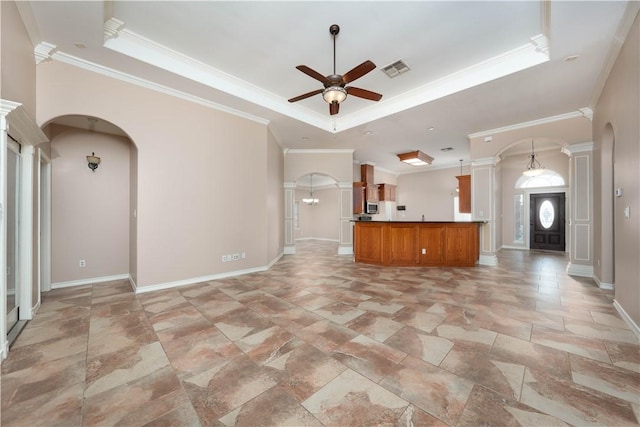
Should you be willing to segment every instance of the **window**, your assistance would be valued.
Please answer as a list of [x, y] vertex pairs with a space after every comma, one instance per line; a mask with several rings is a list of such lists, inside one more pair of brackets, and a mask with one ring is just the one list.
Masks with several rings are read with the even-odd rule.
[[549, 229], [553, 225], [555, 214], [554, 208], [552, 204], [549, 200], [545, 200], [540, 206], [538, 214], [540, 223], [544, 229]]
[[514, 197], [514, 243], [524, 243], [524, 194], [515, 194]]
[[471, 221], [472, 219], [471, 214], [469, 213], [460, 213], [459, 210], [459, 196], [455, 195], [457, 196], [454, 196], [454, 221]]
[[561, 175], [554, 171], [550, 170], [545, 170], [542, 174], [534, 177], [522, 176], [516, 181], [515, 188], [521, 189], [526, 188], [555, 187], [564, 186], [565, 182]]

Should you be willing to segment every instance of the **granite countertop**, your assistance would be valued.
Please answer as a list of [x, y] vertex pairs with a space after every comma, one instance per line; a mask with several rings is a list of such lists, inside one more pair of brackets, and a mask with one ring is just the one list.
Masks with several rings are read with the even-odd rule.
[[436, 221], [428, 220], [421, 221], [423, 220], [369, 220], [353, 219], [352, 222], [375, 223], [458, 223], [462, 224], [475, 223], [485, 223], [488, 221], [455, 221], [451, 220], [451, 221], [440, 220]]

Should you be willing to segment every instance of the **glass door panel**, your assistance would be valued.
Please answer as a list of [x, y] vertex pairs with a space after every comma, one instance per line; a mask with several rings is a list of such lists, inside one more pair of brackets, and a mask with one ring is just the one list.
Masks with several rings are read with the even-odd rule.
[[7, 266], [6, 270], [7, 318], [7, 331], [11, 330], [18, 320], [18, 302], [19, 300], [18, 289], [19, 291], [17, 274], [18, 270], [18, 241], [19, 219], [19, 202], [18, 198], [19, 190], [19, 146], [11, 141], [9, 141], [7, 153], [7, 208], [6, 212], [7, 228]]

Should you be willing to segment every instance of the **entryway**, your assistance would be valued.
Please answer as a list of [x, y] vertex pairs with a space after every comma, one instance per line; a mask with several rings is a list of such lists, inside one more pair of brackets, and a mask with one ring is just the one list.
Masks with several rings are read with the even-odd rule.
[[565, 251], [565, 193], [530, 194], [530, 249], [539, 249], [546, 250]]

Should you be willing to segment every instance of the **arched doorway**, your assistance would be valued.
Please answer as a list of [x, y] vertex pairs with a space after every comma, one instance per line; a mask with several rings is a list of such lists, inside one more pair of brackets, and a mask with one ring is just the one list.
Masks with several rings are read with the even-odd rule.
[[[126, 133], [116, 125], [97, 117], [82, 115], [67, 115], [57, 117], [47, 122], [43, 129], [50, 139], [48, 154], [51, 160], [51, 254], [50, 271], [51, 289], [119, 280], [134, 280], [135, 270], [137, 225], [136, 220], [137, 192], [137, 148]], [[99, 164], [91, 165], [88, 156], [94, 156], [100, 159]]]

